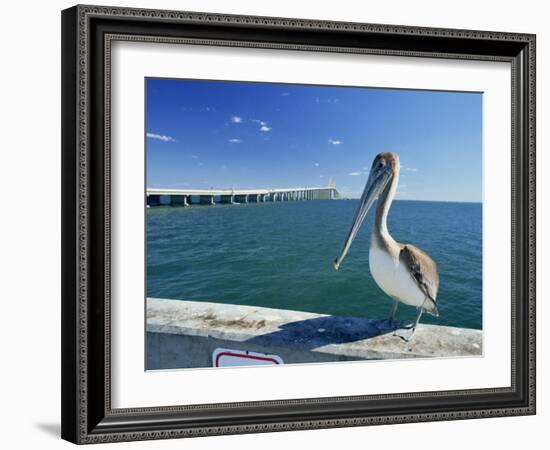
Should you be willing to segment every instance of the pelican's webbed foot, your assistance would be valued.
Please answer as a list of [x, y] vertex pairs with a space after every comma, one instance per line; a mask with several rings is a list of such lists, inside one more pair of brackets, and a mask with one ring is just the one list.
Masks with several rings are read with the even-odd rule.
[[[394, 336], [397, 336], [407, 342], [411, 340], [415, 333], [421, 317], [423, 312], [422, 306], [417, 309], [417, 315], [414, 323], [404, 326], [394, 332]], [[408, 335], [398, 332], [402, 330], [408, 331]]]
[[402, 339], [403, 341], [408, 342], [412, 339], [414, 335], [416, 330], [416, 326], [406, 326], [399, 329], [398, 329], [394, 332], [394, 336], [396, 336]]

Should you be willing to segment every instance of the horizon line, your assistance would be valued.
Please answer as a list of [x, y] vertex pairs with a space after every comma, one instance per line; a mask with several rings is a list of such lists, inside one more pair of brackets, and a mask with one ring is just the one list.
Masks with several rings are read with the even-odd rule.
[[[442, 200], [420, 199], [398, 199], [394, 198], [393, 201], [407, 201], [424, 202], [428, 202], [451, 203], [463, 203], [482, 204], [483, 202], [482, 200], [478, 201], [453, 200]], [[359, 197], [342, 197], [338, 199], [336, 200], [358, 200], [361, 198]]]

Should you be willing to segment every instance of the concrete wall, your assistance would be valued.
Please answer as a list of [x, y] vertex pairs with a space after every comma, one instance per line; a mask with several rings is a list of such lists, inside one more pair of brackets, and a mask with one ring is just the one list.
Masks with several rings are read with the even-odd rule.
[[147, 369], [212, 367], [212, 354], [216, 348], [224, 348], [279, 355], [285, 363], [296, 363], [429, 357], [478, 356], [482, 354], [482, 331], [476, 330], [420, 324], [412, 341], [408, 342], [394, 335], [386, 321], [351, 317], [342, 317], [268, 308], [189, 301], [147, 298]]

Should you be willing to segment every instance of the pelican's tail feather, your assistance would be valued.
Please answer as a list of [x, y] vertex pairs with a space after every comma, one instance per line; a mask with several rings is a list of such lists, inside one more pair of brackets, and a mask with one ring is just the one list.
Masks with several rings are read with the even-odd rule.
[[424, 303], [423, 308], [426, 312], [432, 315], [432, 316], [439, 317], [439, 313], [438, 308], [436, 302], [432, 299], [428, 297]]

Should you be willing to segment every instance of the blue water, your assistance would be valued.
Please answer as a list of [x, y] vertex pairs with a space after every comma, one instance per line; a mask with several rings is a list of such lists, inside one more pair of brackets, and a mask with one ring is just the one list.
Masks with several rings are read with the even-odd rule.
[[[179, 207], [155, 207], [147, 209], [147, 295], [155, 297], [262, 306], [347, 316], [359, 316], [374, 319], [387, 318], [392, 302], [376, 285], [369, 272], [368, 253], [373, 212], [369, 215], [339, 271], [333, 269], [332, 262], [339, 253], [357, 205], [357, 200], [307, 201], [258, 204]], [[482, 205], [470, 203], [395, 201], [391, 207], [388, 224], [391, 233], [398, 242], [411, 243], [427, 252], [438, 264], [440, 283], [438, 298], [440, 318], [424, 315], [421, 322], [482, 329]], [[413, 320], [415, 309], [401, 304], [397, 315], [400, 320]]]

